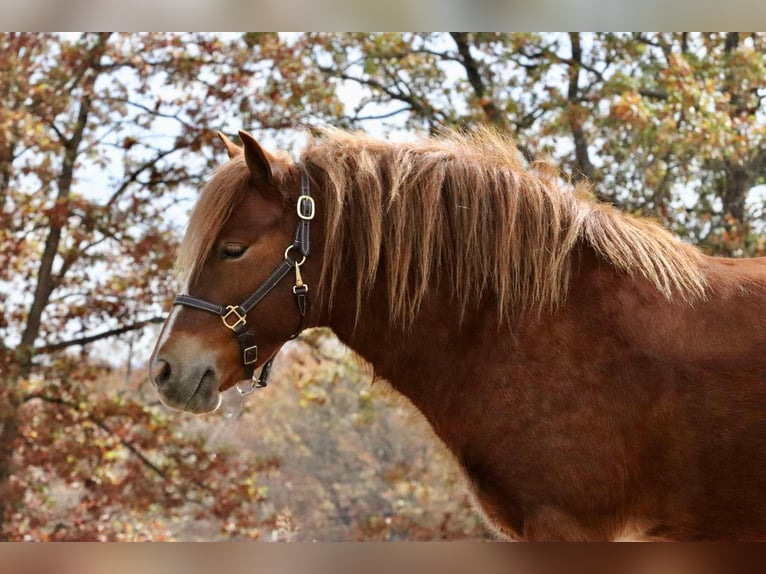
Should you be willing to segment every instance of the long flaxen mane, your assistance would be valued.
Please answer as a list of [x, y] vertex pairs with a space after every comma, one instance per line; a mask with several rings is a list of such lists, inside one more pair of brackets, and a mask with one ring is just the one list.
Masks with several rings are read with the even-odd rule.
[[452, 132], [411, 143], [393, 143], [335, 129], [326, 129], [311, 142], [301, 158], [323, 190], [319, 200], [325, 202], [325, 252], [320, 289], [330, 301], [342, 274], [355, 274], [357, 318], [362, 301], [380, 274], [384, 272], [392, 321], [406, 324], [412, 321], [427, 292], [437, 284], [450, 285], [455, 299], [463, 310], [486, 295], [495, 297], [501, 322], [519, 310], [538, 312], [561, 305], [566, 296], [571, 270], [571, 254], [576, 243], [582, 239], [619, 270], [648, 279], [665, 297], [691, 301], [704, 296], [705, 284], [699, 267], [700, 255], [696, 249], [679, 241], [653, 221], [631, 217], [589, 197], [589, 193], [566, 186], [550, 168], [528, 169], [512, 141], [487, 129], [465, 134]]
[[[310, 141], [301, 159], [311, 175], [325, 214], [325, 251], [319, 288], [321, 298], [330, 302], [342, 276], [355, 276], [357, 317], [363, 300], [382, 272], [386, 284], [392, 321], [403, 325], [412, 321], [428, 291], [438, 285], [449, 285], [455, 299], [463, 311], [486, 296], [495, 297], [501, 322], [517, 311], [539, 312], [560, 305], [567, 295], [573, 247], [583, 240], [614, 266], [630, 275], [642, 275], [667, 297], [691, 301], [704, 296], [705, 284], [699, 268], [700, 255], [696, 249], [679, 241], [653, 221], [631, 217], [563, 183], [549, 167], [528, 168], [511, 140], [486, 129], [463, 135], [453, 132], [408, 143], [393, 143], [335, 129], [326, 129]], [[244, 158], [240, 155], [221, 167], [203, 191], [193, 211], [176, 262], [182, 277], [199, 271], [224, 223], [247, 189], [249, 173]]]

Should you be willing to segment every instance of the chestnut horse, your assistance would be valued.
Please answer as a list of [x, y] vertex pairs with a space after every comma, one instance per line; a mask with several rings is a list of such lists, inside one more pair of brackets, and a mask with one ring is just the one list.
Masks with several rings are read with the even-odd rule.
[[[737, 260], [709, 257], [671, 236], [656, 223], [632, 217], [592, 199], [585, 188], [571, 189], [543, 166], [525, 166], [512, 142], [492, 133], [449, 134], [412, 143], [390, 143], [329, 128], [309, 143], [299, 162], [265, 152], [249, 134], [240, 131], [243, 148], [222, 136], [230, 157], [201, 192], [177, 259], [186, 284], [163, 328], [151, 360], [150, 377], [166, 404], [196, 413], [215, 410], [221, 392], [249, 377], [256, 367], [267, 366], [282, 345], [304, 326], [328, 326], [421, 411], [463, 468], [481, 511], [503, 537], [526, 540], [615, 540], [620, 539], [749, 540], [766, 539], [766, 259]], [[262, 386], [265, 375], [253, 375], [253, 386]]]

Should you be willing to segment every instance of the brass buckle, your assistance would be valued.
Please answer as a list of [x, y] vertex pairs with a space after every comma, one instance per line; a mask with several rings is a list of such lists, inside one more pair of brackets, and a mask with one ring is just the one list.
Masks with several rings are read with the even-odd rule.
[[[233, 331], [240, 325], [246, 325], [246, 317], [238, 312], [238, 306], [227, 305], [228, 312], [221, 316], [223, 322], [225, 326]], [[228, 319], [232, 314], [235, 315], [236, 319], [233, 323], [229, 324]]]
[[[306, 221], [309, 221], [313, 219], [315, 215], [315, 203], [313, 197], [306, 195], [301, 195], [296, 205], [296, 210], [299, 218]], [[303, 202], [308, 202], [309, 208], [309, 214], [305, 216], [302, 212]]]

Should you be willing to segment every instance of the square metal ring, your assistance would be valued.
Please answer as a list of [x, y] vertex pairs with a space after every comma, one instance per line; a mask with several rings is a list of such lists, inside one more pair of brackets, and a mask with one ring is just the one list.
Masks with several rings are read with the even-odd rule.
[[[239, 325], [246, 325], [246, 317], [238, 312], [238, 306], [228, 305], [230, 306], [225, 307], [229, 310], [221, 316], [223, 322], [225, 326], [234, 331]], [[228, 323], [228, 319], [232, 314], [236, 316], [236, 320], [232, 323]]]
[[[258, 355], [257, 344], [247, 348], [243, 350], [243, 362], [246, 366], [257, 362]], [[250, 360], [248, 360], [248, 354], [252, 351], [254, 357]]]

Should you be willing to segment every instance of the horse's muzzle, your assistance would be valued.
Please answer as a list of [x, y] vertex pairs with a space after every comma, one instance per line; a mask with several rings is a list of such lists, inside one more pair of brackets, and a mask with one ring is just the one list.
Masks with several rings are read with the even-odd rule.
[[167, 357], [159, 356], [152, 361], [149, 372], [149, 377], [152, 383], [157, 389], [164, 404], [172, 408], [194, 413], [205, 413], [214, 411], [220, 406], [221, 398], [218, 388], [218, 378], [215, 371], [211, 366], [203, 364], [196, 365], [182, 364], [176, 364]]

